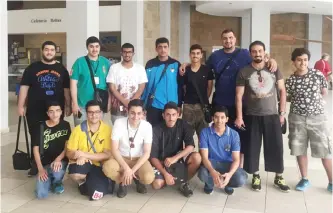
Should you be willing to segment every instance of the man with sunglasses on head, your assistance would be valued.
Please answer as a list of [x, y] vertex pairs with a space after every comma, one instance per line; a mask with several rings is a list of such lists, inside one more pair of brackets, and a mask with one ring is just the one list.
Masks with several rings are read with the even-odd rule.
[[82, 123], [74, 128], [67, 144], [67, 148], [66, 155], [69, 159], [69, 165], [68, 169], [70, 178], [78, 183], [81, 194], [89, 196], [90, 200], [98, 200], [108, 193], [109, 180], [104, 174], [101, 167], [104, 161], [108, 160], [111, 155], [111, 128], [101, 120], [102, 116], [102, 111], [99, 102], [92, 100], [87, 103], [86, 108], [87, 120], [82, 122]]
[[111, 151], [112, 149], [112, 158], [105, 162], [103, 166], [103, 170], [107, 177], [119, 184], [117, 195], [120, 199], [127, 195], [127, 186], [131, 184], [133, 180], [136, 184], [136, 188], [137, 192], [143, 194], [147, 193], [146, 185], [151, 184], [154, 180], [155, 177], [153, 169], [149, 161], [152, 143], [152, 127], [150, 123], [142, 119], [143, 113], [143, 101], [136, 99], [129, 101], [128, 108], [128, 117], [116, 119], [113, 129]]
[[[247, 141], [240, 141], [244, 151], [244, 170], [250, 174], [253, 174], [252, 187], [254, 191], [261, 191], [261, 181], [259, 173], [259, 163], [261, 146], [263, 137], [265, 166], [265, 171], [270, 172], [275, 172], [276, 174], [273, 184], [283, 192], [289, 192], [290, 188], [286, 184], [282, 174], [284, 169], [283, 156], [283, 142], [281, 126], [284, 124], [284, 118], [286, 107], [286, 91], [282, 74], [279, 70], [273, 73], [265, 66], [265, 46], [263, 42], [259, 41], [255, 41], [251, 43], [249, 48], [252, 59], [252, 63], [241, 70], [237, 76], [236, 99], [236, 108], [237, 116], [235, 124], [238, 128], [245, 130]], [[278, 89], [280, 102], [279, 113], [277, 107], [277, 91]], [[242, 108], [243, 102], [243, 95], [246, 111], [243, 116]]]
[[113, 125], [116, 119], [126, 117], [128, 113], [128, 105], [130, 101], [136, 99], [140, 99], [146, 84], [148, 81], [145, 69], [142, 65], [133, 62], [134, 50], [134, 46], [129, 43], [124, 43], [121, 48], [122, 61], [111, 66], [107, 78], [107, 83], [109, 83], [109, 88], [112, 93], [111, 100], [111, 118]]

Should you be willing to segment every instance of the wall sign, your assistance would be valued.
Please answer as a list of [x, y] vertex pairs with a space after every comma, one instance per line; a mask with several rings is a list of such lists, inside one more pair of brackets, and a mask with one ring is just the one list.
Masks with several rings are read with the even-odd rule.
[[55, 22], [62, 22], [62, 19], [50, 18], [52, 19], [31, 19], [31, 23], [43, 23], [52, 22], [50, 23]]

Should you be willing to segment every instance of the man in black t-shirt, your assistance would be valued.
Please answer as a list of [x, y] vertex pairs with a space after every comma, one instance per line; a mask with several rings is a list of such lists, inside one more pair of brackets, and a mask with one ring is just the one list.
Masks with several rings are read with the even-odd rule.
[[62, 182], [68, 164], [68, 160], [65, 155], [65, 145], [69, 138], [71, 131], [70, 124], [66, 121], [62, 120], [61, 117], [62, 112], [60, 104], [56, 102], [48, 102], [47, 113], [49, 119], [45, 121], [40, 123], [39, 127], [34, 135], [33, 146], [33, 152], [36, 164], [38, 169], [38, 173], [35, 192], [38, 199], [46, 198], [50, 190], [55, 193], [59, 194], [64, 192], [64, 188]]
[[[180, 190], [185, 197], [189, 197], [193, 195], [193, 192], [188, 183], [188, 180], [194, 176], [201, 164], [201, 157], [199, 153], [193, 152], [195, 146], [194, 143], [193, 136], [194, 132], [188, 123], [178, 118], [179, 116], [177, 104], [173, 102], [169, 102], [164, 106], [163, 117], [165, 121], [159, 125], [153, 128], [153, 140], [150, 160], [153, 167], [155, 167], [155, 179], [152, 185], [154, 189], [160, 189], [166, 185], [175, 185], [176, 182], [180, 183]], [[187, 168], [187, 173], [183, 170]]]
[[[181, 87], [183, 96], [178, 97], [180, 98], [179, 103], [183, 103], [183, 119], [189, 123], [196, 132], [197, 136], [199, 137], [202, 129], [208, 127], [203, 110], [203, 106], [209, 104], [209, 98], [211, 94], [213, 85], [214, 76], [213, 71], [206, 66], [201, 64], [202, 52], [202, 48], [199, 44], [195, 44], [191, 46], [190, 50], [191, 66], [186, 67], [185, 75], [181, 77]], [[199, 97], [198, 91], [200, 95]]]
[[[46, 101], [55, 101], [59, 102], [61, 109], [65, 111], [66, 116], [70, 116], [71, 112], [71, 104], [69, 88], [70, 85], [69, 74], [66, 68], [61, 64], [55, 60], [56, 49], [56, 44], [51, 41], [45, 41], [42, 46], [42, 60], [29, 65], [24, 72], [21, 82], [18, 105], [18, 115], [22, 116], [26, 115], [30, 134], [31, 136], [31, 146], [34, 142], [32, 140], [36, 137], [32, 135], [39, 127], [38, 122], [48, 120], [46, 112]], [[37, 175], [37, 170], [34, 162], [32, 167], [27, 176]], [[27, 101], [26, 112], [24, 107]]]

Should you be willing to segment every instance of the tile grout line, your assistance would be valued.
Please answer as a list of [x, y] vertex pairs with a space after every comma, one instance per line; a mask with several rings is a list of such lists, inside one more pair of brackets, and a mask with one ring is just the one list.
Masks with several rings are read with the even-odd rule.
[[189, 199], [187, 199], [187, 200], [179, 212], [180, 213], [181, 213], [184, 208], [189, 201]]
[[[309, 212], [308, 209], [306, 201], [305, 193], [303, 190], [302, 194], [303, 192], [303, 196], [305, 208], [307, 213]], [[299, 174], [299, 178], [302, 178], [300, 171], [300, 168], [297, 161], [297, 158], [295, 159], [297, 167]]]
[[225, 202], [225, 203], [223, 207], [222, 212], [223, 213], [226, 207], [227, 202], [228, 200], [229, 196], [228, 194]]
[[136, 212], [139, 213], [142, 209], [151, 199], [156, 193], [156, 190], [152, 189], [154, 190], [154, 194], [153, 192], [152, 196], [148, 197], [150, 198], [141, 206], [141, 208]]
[[266, 213], [267, 203], [267, 198], [268, 184], [268, 172], [266, 172], [266, 184], [265, 199], [265, 204], [264, 213]]

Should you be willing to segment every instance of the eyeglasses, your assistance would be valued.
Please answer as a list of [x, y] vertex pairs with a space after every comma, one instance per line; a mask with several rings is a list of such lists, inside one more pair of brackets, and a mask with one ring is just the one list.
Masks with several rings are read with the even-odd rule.
[[258, 76], [258, 80], [261, 84], [263, 80], [263, 79], [261, 75], [261, 71], [257, 71]]
[[122, 54], [125, 55], [132, 55], [134, 53], [131, 51], [122, 51]]
[[97, 115], [101, 113], [100, 109], [99, 111], [87, 111], [87, 114], [91, 116], [92, 115]]
[[129, 140], [130, 144], [130, 148], [135, 148], [134, 141], [134, 137], [130, 137]]

